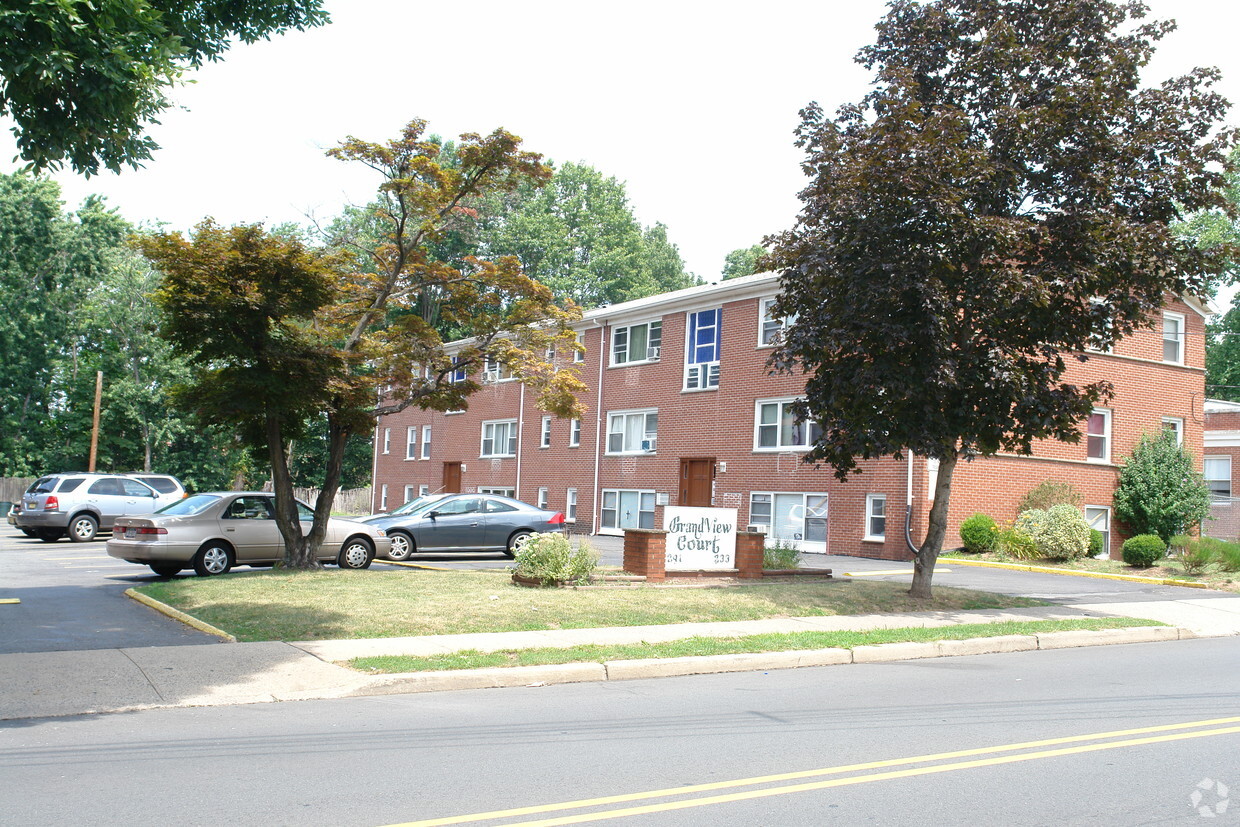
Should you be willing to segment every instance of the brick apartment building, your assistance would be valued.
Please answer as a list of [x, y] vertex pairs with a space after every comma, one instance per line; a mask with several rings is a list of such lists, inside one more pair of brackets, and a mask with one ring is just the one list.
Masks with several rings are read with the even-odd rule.
[[[804, 551], [907, 560], [903, 521], [908, 501], [913, 507], [912, 538], [920, 543], [934, 485], [935, 463], [920, 457], [867, 461], [859, 475], [842, 484], [826, 469], [807, 466], [800, 459], [814, 438], [813, 427], [792, 421], [785, 406], [804, 392], [798, 376], [769, 374], [766, 363], [782, 323], [768, 312], [779, 286], [777, 274], [759, 274], [591, 310], [577, 326], [586, 353], [577, 357], [588, 392], [586, 417], [570, 422], [535, 409], [532, 395], [495, 364], [484, 370], [485, 387], [472, 397], [467, 411], [444, 413], [412, 409], [383, 418], [376, 427], [373, 510], [389, 510], [422, 493], [452, 491], [505, 494], [565, 512], [576, 534], [622, 534], [626, 527], [661, 527], [664, 505], [706, 505], [737, 509], [740, 526], [759, 526], [773, 538], [796, 542]], [[1153, 330], [1143, 330], [1083, 363], [1072, 361], [1066, 381], [1081, 383], [1104, 377], [1114, 383], [1115, 397], [1090, 417], [1078, 445], [1046, 441], [1029, 457], [1002, 455], [959, 464], [954, 482], [946, 545], [957, 543], [959, 522], [978, 510], [1002, 520], [1014, 518], [1019, 499], [1042, 480], [1070, 482], [1083, 494], [1086, 519], [1107, 535], [1109, 552], [1116, 557], [1122, 537], [1111, 527], [1111, 502], [1120, 460], [1144, 433], [1171, 427], [1199, 458], [1202, 445], [1205, 307], [1193, 299], [1170, 300]]]
[[1234, 474], [1240, 469], [1240, 403], [1208, 399], [1204, 402], [1204, 443], [1203, 472], [1212, 496], [1211, 519], [1203, 528], [1203, 534], [1233, 541], [1240, 540], [1240, 498]]

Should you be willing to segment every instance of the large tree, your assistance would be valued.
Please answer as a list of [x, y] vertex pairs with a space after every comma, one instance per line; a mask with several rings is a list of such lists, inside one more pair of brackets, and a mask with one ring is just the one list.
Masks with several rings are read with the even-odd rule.
[[1148, 325], [1167, 292], [1198, 291], [1226, 266], [1223, 256], [1180, 239], [1168, 227], [1183, 211], [1228, 207], [1219, 190], [1230, 132], [1214, 132], [1228, 104], [1209, 88], [1218, 72], [1203, 68], [1154, 88], [1141, 88], [1140, 73], [1171, 23], [1144, 23], [1142, 5], [1104, 0], [894, 0], [859, 62], [875, 73], [873, 92], [829, 118], [815, 103], [803, 110], [798, 136], [809, 184], [800, 196], [804, 206], [793, 229], [770, 239], [782, 289], [776, 312], [795, 319], [773, 361], [780, 369], [806, 372], [806, 396], [799, 413], [820, 423], [822, 435], [805, 459], [830, 464], [842, 480], [859, 470], [860, 460], [915, 452], [941, 463], [925, 538], [916, 552], [911, 594], [929, 598], [934, 567], [945, 535], [951, 486], [959, 459], [1004, 451], [1027, 454], [1041, 438], [1079, 441], [1081, 420], [1111, 393], [1109, 382], [1075, 385], [1063, 378], [1068, 361]]
[[[520, 140], [501, 129], [488, 136], [462, 135], [455, 165], [439, 164], [440, 144], [424, 138], [425, 122], [415, 119], [396, 140], [381, 145], [350, 138], [328, 155], [368, 166], [381, 176], [379, 195], [369, 226], [381, 227], [354, 256], [309, 248], [294, 237], [266, 233], [260, 226], [219, 227], [207, 220], [188, 239], [169, 233], [144, 239], [142, 249], [167, 275], [157, 298], [167, 314], [166, 335], [195, 362], [196, 374], [181, 396], [206, 421], [237, 426], [249, 444], [264, 447], [272, 470], [277, 522], [285, 543], [285, 565], [313, 569], [341, 478], [348, 437], [371, 430], [378, 414], [398, 412], [411, 405], [442, 410], [460, 409], [478, 384], [452, 381], [457, 370], [478, 371], [484, 359], [496, 360], [537, 391], [538, 405], [564, 416], [580, 415], [581, 383], [573, 372], [544, 361], [549, 348], [571, 351], [576, 338], [569, 324], [580, 315], [575, 307], [559, 308], [550, 290], [526, 276], [513, 256], [488, 261], [469, 256], [459, 267], [435, 258], [430, 245], [449, 228], [464, 199], [548, 179], [550, 172], [537, 155], [520, 150]], [[287, 449], [318, 416], [326, 420], [326, 459], [311, 531], [304, 535], [296, 510]], [[440, 325], [468, 327], [471, 338], [446, 349]]]
[[143, 132], [170, 103], [165, 93], [186, 71], [219, 58], [236, 39], [249, 44], [285, 31], [321, 25], [328, 21], [319, 0], [29, 0], [20, 0], [0, 6], [0, 113], [13, 118], [19, 154], [36, 169], [57, 168], [66, 162], [75, 170], [90, 176], [103, 167], [118, 172], [122, 165], [139, 166], [158, 146]]

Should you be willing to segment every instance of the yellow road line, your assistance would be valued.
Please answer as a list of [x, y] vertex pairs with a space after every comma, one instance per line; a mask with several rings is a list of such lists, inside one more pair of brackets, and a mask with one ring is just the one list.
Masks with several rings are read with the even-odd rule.
[[[939, 772], [1174, 740], [1240, 732], [1240, 726], [1184, 733], [1175, 731], [1228, 724], [1240, 723], [1240, 716], [1056, 738], [831, 767], [604, 797], [402, 823], [390, 827], [427, 827], [475, 822], [583, 808], [710, 791], [914, 764], [1108, 739], [1142, 735], [1147, 737], [1056, 749], [860, 776], [676, 802], [535, 822], [521, 822], [530, 825], [563, 824], [716, 803]], [[1154, 737], [1151, 733], [1175, 733]]]
[[1055, 574], [1062, 575], [1143, 583], [1155, 585], [1169, 585], [1203, 589], [1211, 588], [1207, 583], [1180, 580], [1171, 578], [1155, 578], [1072, 569], [1004, 563], [990, 561], [968, 560], [952, 557], [952, 563], [969, 566], [994, 568], [1005, 570]]
[[[914, 573], [914, 570], [911, 569], [907, 570], [890, 570], [874, 571], [844, 572], [841, 576], [850, 577], [879, 576], [910, 575]], [[936, 568], [934, 574], [944, 573], [951, 573], [951, 569]]]

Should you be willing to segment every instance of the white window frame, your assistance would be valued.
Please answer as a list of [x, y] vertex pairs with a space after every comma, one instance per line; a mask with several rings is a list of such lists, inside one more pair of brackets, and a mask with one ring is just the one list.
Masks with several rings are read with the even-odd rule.
[[575, 523], [577, 518], [578, 496], [578, 488], [572, 487], [566, 490], [565, 522]]
[[[611, 334], [610, 366], [632, 365], [659, 361], [661, 352], [662, 336], [662, 318], [639, 323], [614, 327]], [[639, 358], [631, 358], [630, 348], [633, 330], [645, 327], [646, 352]], [[658, 326], [659, 333], [656, 344], [651, 344], [652, 338], [651, 334], [655, 326]], [[620, 358], [620, 339], [623, 339], [623, 358]]]
[[384, 428], [382, 448], [382, 453], [386, 455], [390, 453], [391, 429], [389, 428]]
[[577, 333], [576, 337], [576, 341], [579, 348], [574, 348], [573, 363], [583, 363], [585, 360], [585, 340], [584, 333]]
[[504, 487], [479, 487], [477, 494], [500, 496], [511, 498], [515, 498], [515, 487]]
[[485, 356], [484, 361], [482, 380], [485, 383], [494, 383], [514, 381], [515, 377], [512, 376], [509, 367], [490, 356]]
[[582, 424], [580, 418], [570, 419], [570, 431], [568, 447], [580, 447], [581, 430]]
[[429, 484], [422, 484], [418, 486], [418, 496], [427, 496], [429, 493]]
[[[1089, 342], [1086, 347], [1087, 351], [1103, 354], [1111, 354], [1113, 351], [1113, 347], [1109, 342], [1104, 344], [1102, 338], [1098, 336], [1091, 336]], [[1091, 306], [1095, 307], [1104, 304], [1104, 299], [1096, 297], [1090, 300]], [[1113, 328], [1113, 320], [1108, 319], [1106, 325], [1106, 330], [1108, 338]]]
[[549, 448], [551, 445], [551, 438], [552, 416], [543, 416], [541, 422], [541, 427], [540, 448]]
[[[1185, 334], [1186, 318], [1184, 314], [1168, 311], [1164, 311], [1162, 320], [1163, 362], [1182, 365], [1185, 361]], [[1167, 350], [1169, 346], [1174, 347], [1174, 358], [1168, 358]], [[1174, 322], [1177, 329], [1173, 332], [1168, 331], [1168, 322]]]
[[[504, 419], [486, 421], [482, 422], [482, 435], [480, 447], [480, 458], [496, 458], [515, 457], [517, 445], [517, 419]], [[505, 443], [503, 452], [496, 452], [497, 442], [502, 439]], [[486, 451], [487, 442], [491, 442], [491, 453]], [[503, 432], [502, 436], [496, 435], [502, 428]]]
[[[613, 411], [608, 413], [606, 455], [643, 455], [656, 453], [657, 445], [657, 426], [658, 408], [652, 408]], [[642, 435], [635, 446], [628, 444], [629, 429], [628, 419], [642, 416], [641, 429]], [[622, 447], [618, 450], [612, 450], [612, 435], [620, 435]], [[649, 417], [654, 415], [654, 430], [649, 429], [651, 424]], [[641, 447], [648, 442], [650, 447]], [[619, 428], [615, 427], [617, 422], [621, 423]]]
[[[1103, 408], [1094, 408], [1086, 422], [1086, 458], [1087, 462], [1104, 463], [1109, 463], [1111, 455], [1112, 410]], [[1094, 433], [1089, 431], [1093, 415], [1102, 415], [1104, 419], [1103, 433]], [[1101, 439], [1103, 447], [1102, 457], [1095, 457], [1090, 455], [1090, 443], [1091, 439]]]
[[417, 458], [416, 452], [418, 441], [417, 435], [418, 431], [418, 426], [408, 426], [407, 431], [406, 460], [412, 460]]
[[[869, 542], [885, 542], [886, 538], [885, 532], [887, 516], [885, 510], [887, 494], [872, 494], [866, 494], [865, 523], [863, 540]], [[873, 532], [874, 523], [875, 519], [883, 519], [883, 531], [880, 535]], [[875, 505], [882, 505], [881, 514], [876, 513]]]
[[[1221, 455], [1203, 455], [1203, 476], [1207, 486], [1210, 490], [1212, 498], [1226, 497], [1230, 499], [1233, 495], [1234, 489], [1232, 482], [1233, 465], [1231, 455], [1225, 454]], [[1210, 467], [1211, 463], [1217, 464], [1226, 463], [1226, 476], [1213, 477], [1206, 473]], [[1227, 484], [1227, 493], [1216, 492], [1209, 484], [1214, 480], [1225, 480]]]
[[379, 508], [380, 511], [388, 511], [388, 484], [385, 483], [381, 485], [381, 492]]
[[[795, 544], [799, 550], [814, 553], [827, 553], [830, 527], [829, 522], [829, 498], [826, 492], [806, 492], [766, 490], [760, 491], [750, 491], [749, 502], [749, 524], [767, 526], [767, 537], [769, 542], [780, 541]], [[801, 499], [802, 518], [800, 522], [800, 531], [793, 533], [801, 536], [786, 537], [779, 535], [779, 528], [775, 523], [778, 499], [782, 497], [792, 497]], [[827, 521], [824, 534], [826, 538], [821, 542], [805, 539], [808, 532], [807, 520], [819, 517]], [[760, 514], [757, 502], [758, 497], [767, 497], [765, 505], [766, 515]], [[823, 514], [813, 513], [814, 502], [820, 502], [825, 510]]]
[[404, 503], [409, 503], [414, 497], [415, 485], [404, 485]]
[[[1090, 528], [1099, 531], [1103, 534], [1103, 544], [1099, 559], [1108, 558], [1110, 554], [1111, 516], [1111, 509], [1107, 506], [1084, 505], [1083, 510], [1084, 516]], [[1101, 516], [1102, 527], [1097, 526]]]
[[[798, 397], [781, 397], [755, 400], [754, 414], [753, 451], [759, 453], [781, 453], [793, 451], [807, 451], [813, 446], [813, 432], [818, 426], [810, 420], [801, 422], [802, 443], [782, 444], [784, 411], [786, 406], [802, 399]], [[774, 446], [761, 446], [762, 428], [775, 427], [776, 442]], [[762, 408], [768, 405], [776, 405], [776, 421], [772, 423], [762, 423]]]
[[422, 429], [421, 449], [420, 458], [424, 460], [430, 459], [431, 454], [432, 436], [431, 425], [425, 425]]
[[[638, 495], [638, 515], [637, 526], [641, 528], [641, 514], [650, 514], [650, 527], [655, 527], [654, 517], [655, 509], [658, 505], [656, 492], [652, 489], [601, 489], [600, 494], [600, 523], [599, 534], [623, 535], [624, 529], [619, 526], [620, 518], [619, 506], [621, 494], [634, 493]], [[612, 511], [614, 515], [614, 525], [607, 525], [606, 520], [606, 511]], [[614, 494], [614, 506], [609, 510], [606, 506], [608, 496]], [[642, 508], [643, 499], [651, 505], [649, 509]]]
[[1175, 434], [1177, 445], [1183, 446], [1184, 432], [1184, 418], [1165, 416], [1161, 418], [1162, 430], [1170, 430]]
[[538, 487], [537, 502], [538, 508], [546, 510], [549, 506], [549, 487]]
[[[688, 391], [714, 390], [719, 386], [721, 367], [722, 333], [722, 308], [711, 308], [703, 310], [685, 313], [685, 366], [683, 390]], [[697, 334], [701, 331], [713, 329], [713, 359], [698, 360]], [[711, 313], [710, 324], [702, 324], [702, 317]]]
[[759, 298], [758, 347], [774, 347], [780, 345], [783, 332], [796, 321], [796, 316], [775, 318], [771, 313], [772, 306], [777, 300], [777, 295]]

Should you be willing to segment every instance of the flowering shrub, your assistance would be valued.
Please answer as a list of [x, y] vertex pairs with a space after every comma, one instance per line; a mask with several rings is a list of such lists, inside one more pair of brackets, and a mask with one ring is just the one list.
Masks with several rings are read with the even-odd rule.
[[533, 534], [521, 545], [515, 556], [514, 572], [523, 577], [537, 580], [544, 585], [552, 585], [558, 582], [581, 582], [589, 578], [598, 563], [598, 555], [583, 541], [575, 550], [566, 535], [548, 532]]
[[1041, 553], [1051, 559], [1072, 561], [1085, 556], [1090, 549], [1090, 527], [1082, 514], [1075, 506], [1067, 504], [1058, 504], [1047, 509], [1037, 531], [1033, 535]]
[[1021, 560], [1036, 559], [1039, 553], [1037, 545], [1030, 534], [1019, 526], [1008, 524], [999, 529], [998, 536], [997, 550], [1001, 557]]

